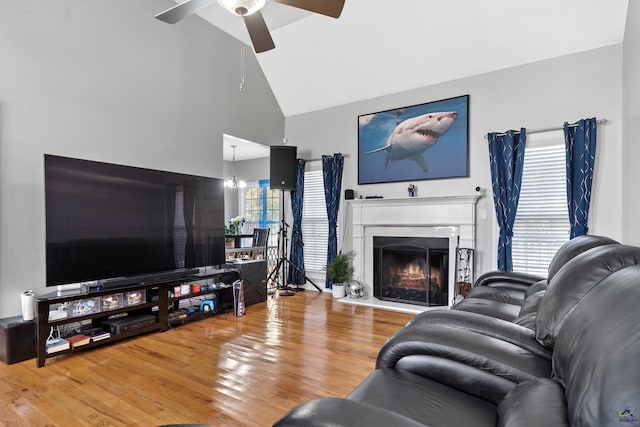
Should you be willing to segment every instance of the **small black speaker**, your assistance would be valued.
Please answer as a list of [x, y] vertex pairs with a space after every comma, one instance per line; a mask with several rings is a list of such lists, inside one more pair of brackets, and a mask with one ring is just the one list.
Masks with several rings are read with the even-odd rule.
[[296, 172], [297, 146], [270, 146], [270, 189], [296, 190]]
[[353, 200], [354, 198], [354, 190], [352, 189], [346, 189], [345, 192], [345, 196], [344, 194], [345, 200]]
[[34, 358], [36, 355], [36, 345], [35, 341], [36, 329], [34, 321], [24, 321], [21, 316], [0, 319], [0, 359], [6, 363], [11, 364]]

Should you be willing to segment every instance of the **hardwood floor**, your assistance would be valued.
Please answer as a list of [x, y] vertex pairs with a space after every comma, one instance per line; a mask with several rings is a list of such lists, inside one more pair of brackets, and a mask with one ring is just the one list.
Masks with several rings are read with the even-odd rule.
[[330, 294], [307, 291], [289, 297], [270, 297], [266, 303], [250, 306], [242, 318], [228, 313], [184, 325], [164, 333], [154, 333], [72, 355], [48, 359], [46, 367], [37, 369], [35, 359], [11, 365], [0, 364], [0, 426], [153, 426], [176, 423], [199, 423], [215, 426], [269, 426], [296, 404], [314, 397], [327, 396], [345, 396], [373, 370], [378, 350], [387, 338], [406, 323], [413, 315], [336, 302]]

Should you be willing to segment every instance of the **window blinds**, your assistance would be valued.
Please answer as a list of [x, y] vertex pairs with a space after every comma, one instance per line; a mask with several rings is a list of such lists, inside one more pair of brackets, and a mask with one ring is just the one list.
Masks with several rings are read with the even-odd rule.
[[321, 170], [311, 170], [305, 172], [304, 193], [302, 226], [302, 230], [304, 245], [304, 260], [305, 270], [312, 272], [324, 272], [326, 265], [326, 257], [328, 241], [328, 223], [324, 193], [323, 175]]
[[566, 199], [565, 146], [562, 132], [555, 131], [544, 134], [529, 135], [525, 155], [524, 166], [521, 190], [514, 228], [512, 251], [513, 270], [546, 276], [549, 263], [559, 247], [569, 239], [569, 224]]

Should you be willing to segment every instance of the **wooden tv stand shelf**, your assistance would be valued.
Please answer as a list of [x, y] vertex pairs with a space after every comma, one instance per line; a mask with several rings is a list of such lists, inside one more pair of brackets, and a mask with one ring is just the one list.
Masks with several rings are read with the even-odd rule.
[[[240, 278], [240, 272], [234, 268], [224, 270], [214, 270], [209, 273], [167, 280], [133, 284], [121, 287], [111, 287], [83, 292], [79, 290], [59, 291], [46, 294], [36, 297], [36, 362], [38, 367], [44, 367], [47, 358], [80, 351], [153, 331], [167, 331], [170, 326], [169, 312], [173, 308], [178, 308], [181, 299], [203, 297], [214, 294], [218, 305], [233, 305], [232, 283]], [[97, 326], [106, 320], [133, 318], [138, 316], [146, 320], [132, 327], [123, 327], [121, 331], [105, 339], [90, 342], [75, 349], [62, 350], [48, 354], [46, 345], [51, 329], [73, 323], [80, 323], [88, 321]], [[189, 292], [176, 295], [173, 290], [182, 285], [189, 285]], [[50, 309], [66, 303], [68, 307], [61, 316], [59, 311]], [[203, 290], [191, 293], [191, 284], [204, 286]], [[193, 318], [202, 318], [203, 312], [199, 315]]]

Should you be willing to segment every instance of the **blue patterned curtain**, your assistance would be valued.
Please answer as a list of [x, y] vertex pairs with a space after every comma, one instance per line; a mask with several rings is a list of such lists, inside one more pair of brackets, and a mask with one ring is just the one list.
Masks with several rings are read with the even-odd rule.
[[596, 118], [579, 120], [574, 126], [564, 122], [564, 133], [566, 149], [567, 200], [570, 225], [570, 240], [578, 236], [587, 234], [588, 228], [588, 215], [590, 203], [593, 174], [596, 150], [596, 138], [597, 122]]
[[[323, 155], [322, 159], [323, 175], [328, 222], [328, 235], [327, 264], [337, 255], [337, 223], [340, 200], [341, 192], [341, 186], [344, 158], [342, 154], [337, 153], [332, 156]], [[332, 288], [332, 280], [325, 278], [325, 288]]]
[[296, 190], [291, 190], [291, 200], [293, 220], [292, 232], [290, 250], [290, 260], [292, 264], [298, 268], [300, 272], [294, 268], [290, 268], [288, 272], [288, 279], [287, 283], [298, 285], [303, 285], [306, 280], [305, 276], [302, 228], [303, 198], [304, 195], [305, 161], [301, 159], [297, 159], [297, 167]]
[[493, 194], [497, 220], [500, 230], [498, 245], [498, 270], [503, 271], [513, 271], [511, 254], [513, 231], [513, 227], [515, 220], [520, 192], [526, 144], [526, 130], [522, 127], [519, 133], [513, 130], [509, 130], [503, 134], [492, 133], [488, 134]]

